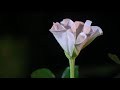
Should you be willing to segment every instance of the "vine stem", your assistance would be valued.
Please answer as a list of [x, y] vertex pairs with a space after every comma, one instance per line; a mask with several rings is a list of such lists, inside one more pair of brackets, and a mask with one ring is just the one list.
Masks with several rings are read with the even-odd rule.
[[72, 59], [69, 59], [70, 71], [70, 78], [75, 78], [75, 59], [71, 58]]

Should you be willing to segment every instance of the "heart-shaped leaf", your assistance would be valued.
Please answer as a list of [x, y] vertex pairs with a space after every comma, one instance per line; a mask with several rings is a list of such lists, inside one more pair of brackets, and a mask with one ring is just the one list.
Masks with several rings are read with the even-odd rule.
[[[70, 78], [70, 67], [67, 67], [63, 73], [62, 76], [62, 78]], [[79, 78], [79, 67], [77, 66], [75, 66], [75, 78]]]
[[55, 78], [55, 75], [48, 69], [44, 68], [42, 69], [37, 69], [36, 71], [32, 72], [31, 77], [32, 78]]

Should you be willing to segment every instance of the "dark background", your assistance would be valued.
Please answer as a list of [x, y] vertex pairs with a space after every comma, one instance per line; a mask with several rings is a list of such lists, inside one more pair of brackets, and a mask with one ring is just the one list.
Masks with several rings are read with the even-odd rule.
[[[1, 45], [0, 49], [1, 57], [1, 63], [2, 61], [0, 68], [1, 74], [0, 72], [0, 77], [30, 77], [30, 74], [35, 70], [39, 68], [48, 68], [59, 77], [59, 74], [69, 65], [67, 59], [64, 54], [62, 49], [53, 36], [49, 31], [49, 30], [52, 26], [53, 21], [54, 22], [58, 22], [63, 21], [61, 20], [65, 18], [69, 18], [75, 21], [81, 21], [86, 22], [84, 21], [89, 20], [93, 21], [92, 25], [101, 27], [103, 31], [103, 35], [97, 38], [88, 46], [84, 49], [82, 51], [79, 55], [76, 60], [76, 65], [79, 65], [81, 69], [82, 68], [87, 68], [87, 69], [92, 66], [99, 66], [109, 64], [117, 64], [107, 57], [109, 52], [115, 54], [119, 56], [120, 55], [119, 38], [119, 28], [120, 14], [117, 12], [1, 12], [0, 15], [0, 35]], [[17, 72], [15, 74], [15, 71], [19, 71]]]

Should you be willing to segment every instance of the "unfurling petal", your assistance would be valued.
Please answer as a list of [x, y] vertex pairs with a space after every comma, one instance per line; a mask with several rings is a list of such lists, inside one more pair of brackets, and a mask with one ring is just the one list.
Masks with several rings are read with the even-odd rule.
[[63, 49], [66, 51], [68, 51], [67, 40], [66, 32], [52, 32], [52, 34], [53, 34], [55, 38]]
[[92, 36], [98, 36], [103, 34], [103, 32], [101, 28], [97, 26], [91, 26], [92, 30], [94, 35]]
[[61, 21], [61, 24], [67, 29], [71, 29], [71, 28], [74, 24], [74, 22], [70, 19], [63, 19], [63, 21]]
[[86, 41], [84, 40], [88, 37], [87, 36], [84, 32], [81, 32], [78, 36], [76, 40], [76, 44], [80, 44], [84, 41]]
[[85, 34], [89, 34], [91, 30], [91, 27], [92, 21], [88, 20], [87, 19], [84, 25], [83, 30], [83, 31]]
[[82, 32], [84, 24], [84, 23], [79, 21], [75, 21], [74, 26], [71, 28], [75, 30], [72, 31], [76, 32], [76, 37], [78, 37], [78, 35]]
[[64, 50], [71, 56], [72, 56], [73, 51], [75, 47], [74, 44], [75, 46], [75, 38], [73, 34], [73, 32], [72, 34], [70, 30], [66, 30], [68, 31], [60, 31], [62, 32], [58, 31], [60, 32], [52, 31], [52, 32], [54, 36], [60, 45], [63, 49]]
[[91, 35], [87, 37], [85, 41], [81, 44], [80, 45], [76, 45], [76, 47], [79, 53], [83, 48], [84, 48], [90, 44], [95, 38], [103, 34], [103, 32], [101, 28], [97, 26], [91, 26], [92, 31]]
[[88, 45], [97, 37], [103, 34], [103, 32], [101, 28], [97, 26], [91, 26], [92, 32], [92, 33], [88, 38], [83, 48], [82, 49], [86, 47]]
[[77, 53], [80, 53], [81, 49], [86, 41], [87, 37], [87, 35], [86, 34], [82, 32], [82, 33], [79, 34], [77, 38], [75, 46], [76, 46]]
[[68, 52], [70, 56], [72, 56], [74, 48], [75, 48], [75, 38], [73, 34], [73, 32], [72, 34], [70, 30], [67, 30], [66, 34], [67, 32], [67, 42], [68, 46], [67, 44], [68, 48]]
[[53, 23], [53, 25], [51, 29], [50, 28], [51, 33], [53, 31], [66, 31], [66, 29], [61, 25], [57, 22], [58, 23]]

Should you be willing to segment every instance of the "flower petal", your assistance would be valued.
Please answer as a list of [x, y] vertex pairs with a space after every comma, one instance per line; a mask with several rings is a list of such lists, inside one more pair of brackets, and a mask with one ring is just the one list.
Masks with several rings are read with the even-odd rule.
[[52, 34], [53, 34], [55, 38], [63, 49], [64, 50], [67, 52], [68, 52], [68, 48], [67, 37], [67, 33], [65, 32], [52, 32]]
[[92, 29], [92, 33], [87, 39], [85, 42], [84, 47], [83, 45], [82, 50], [84, 48], [91, 43], [94, 39], [103, 34], [103, 32], [101, 28], [97, 26], [92, 26], [91, 29]]
[[92, 27], [92, 31], [93, 31], [95, 36], [98, 36], [103, 34], [103, 32], [101, 28], [97, 26], [92, 26], [91, 29]]
[[71, 29], [72, 25], [73, 27], [74, 22], [70, 19], [66, 18], [67, 19], [63, 19], [63, 21], [59, 22], [67, 29]]
[[74, 48], [75, 48], [75, 38], [72, 32], [70, 31], [72, 30], [67, 30], [66, 34], [67, 32], [67, 38], [68, 50], [69, 55], [72, 56]]
[[75, 46], [75, 38], [72, 32], [70, 31], [72, 30], [66, 30], [68, 31], [63, 31], [59, 32], [61, 31], [57, 32], [52, 31], [53, 34], [56, 39], [60, 45], [63, 49], [64, 50], [71, 56], [72, 56], [73, 51], [75, 47], [74, 44]]
[[87, 36], [84, 32], [81, 32], [78, 36], [76, 40], [76, 44], [80, 44], [84, 41], [86, 41], [84, 40], [88, 37]]
[[84, 24], [84, 23], [79, 21], [75, 21], [75, 22], [72, 28], [75, 33], [76, 31], [76, 37], [78, 37], [78, 35], [82, 32]]
[[56, 31], [66, 31], [66, 29], [61, 25], [59, 24], [61, 23], [56, 22], [58, 23], [54, 23], [53, 21], [53, 25], [51, 29], [50, 30], [51, 32]]
[[87, 40], [84, 40], [84, 42], [78, 45], [76, 45], [76, 46], [78, 53], [84, 48], [90, 44], [95, 38], [103, 34], [103, 32], [101, 28], [97, 26], [91, 26], [92, 32], [92, 34], [85, 39]]
[[88, 20], [87, 19], [84, 25], [83, 30], [83, 31], [85, 34], [89, 34], [91, 30], [91, 27], [92, 21]]

